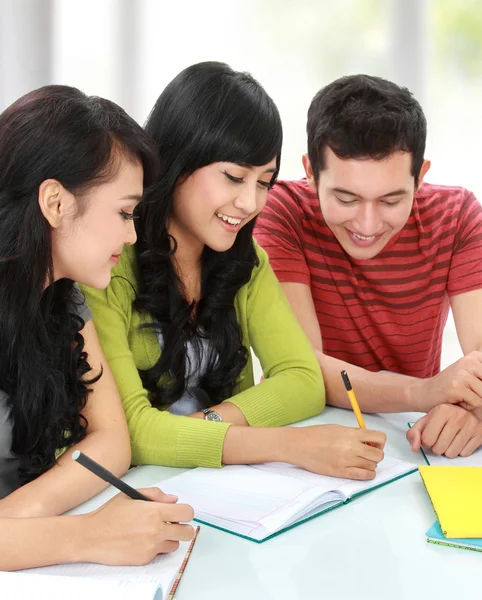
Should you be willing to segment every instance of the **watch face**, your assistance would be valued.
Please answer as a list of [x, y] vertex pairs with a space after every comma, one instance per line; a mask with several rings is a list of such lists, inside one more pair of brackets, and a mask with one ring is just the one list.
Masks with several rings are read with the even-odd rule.
[[213, 421], [222, 422], [222, 420], [221, 416], [217, 413], [213, 411], [211, 411], [206, 414], [205, 419], [208, 420]]

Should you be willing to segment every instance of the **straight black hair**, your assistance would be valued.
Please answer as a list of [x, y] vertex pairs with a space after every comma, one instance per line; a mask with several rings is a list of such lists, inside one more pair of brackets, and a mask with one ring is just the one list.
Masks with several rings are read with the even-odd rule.
[[397, 151], [409, 152], [412, 156], [412, 172], [417, 186], [420, 171], [424, 158], [427, 130], [426, 120], [421, 106], [408, 89], [379, 77], [360, 74], [340, 78], [321, 89], [314, 97], [308, 111], [307, 127], [308, 145], [308, 154], [316, 181], [318, 181], [319, 174], [325, 167], [324, 149], [329, 148], [340, 158], [365, 158], [382, 159]]

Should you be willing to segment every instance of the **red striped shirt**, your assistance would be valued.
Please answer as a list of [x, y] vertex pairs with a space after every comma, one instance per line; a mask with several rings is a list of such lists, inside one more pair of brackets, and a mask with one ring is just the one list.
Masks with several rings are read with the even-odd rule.
[[280, 282], [297, 282], [310, 286], [323, 341], [323, 351], [327, 354], [372, 371], [386, 370], [419, 377], [429, 377], [439, 372], [443, 331], [449, 311], [449, 297], [482, 288], [482, 207], [473, 194], [462, 188], [423, 184], [415, 195], [412, 211], [405, 226], [376, 257], [368, 260], [356, 260], [347, 255], [323, 219], [317, 195], [304, 180], [278, 182], [272, 190], [267, 204], [257, 221], [255, 236], [270, 258], [270, 262]]

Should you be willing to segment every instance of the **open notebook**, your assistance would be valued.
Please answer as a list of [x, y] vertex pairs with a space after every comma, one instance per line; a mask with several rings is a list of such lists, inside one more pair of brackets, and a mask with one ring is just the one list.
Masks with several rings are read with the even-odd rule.
[[444, 546], [456, 547], [468, 550], [472, 550], [482, 552], [482, 538], [478, 539], [476, 538], [454, 538], [448, 539], [443, 536], [439, 523], [436, 521], [430, 529], [426, 532], [427, 542]]
[[[461, 457], [449, 458], [445, 456], [439, 456], [428, 450], [421, 447], [421, 451], [428, 465], [443, 466], [482, 466], [482, 446], [471, 455], [467, 457]], [[411, 422], [407, 424], [410, 429], [415, 424]]]
[[81, 563], [65, 564], [25, 570], [12, 573], [8, 572], [0, 572], [0, 597], [4, 600], [16, 600], [20, 598], [40, 600], [66, 599], [71, 600], [82, 600], [102, 598], [116, 600], [164, 600], [171, 599], [196, 538], [190, 542], [181, 542], [178, 551], [165, 555], [159, 555], [149, 564], [145, 566], [107, 566], [89, 563]]
[[195, 511], [195, 520], [257, 542], [262, 542], [287, 529], [339, 506], [360, 495], [417, 470], [415, 465], [386, 457], [379, 465], [375, 479], [363, 482], [318, 475], [284, 463], [270, 463], [248, 466], [226, 466], [221, 469], [196, 468], [164, 481], [160, 484], [164, 492], [179, 495], [179, 501], [191, 504]]

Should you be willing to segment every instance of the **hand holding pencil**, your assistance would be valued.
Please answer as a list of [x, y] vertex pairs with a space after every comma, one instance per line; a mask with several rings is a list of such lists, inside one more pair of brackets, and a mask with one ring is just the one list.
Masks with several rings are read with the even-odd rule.
[[95, 511], [75, 518], [81, 532], [83, 542], [77, 560], [83, 562], [94, 562], [110, 565], [142, 565], [151, 562], [157, 554], [174, 552], [179, 546], [179, 542], [191, 540], [195, 533], [194, 528], [188, 524], [194, 517], [193, 509], [189, 505], [177, 503], [177, 497], [165, 494], [157, 488], [134, 489], [97, 463], [77, 450], [72, 456], [78, 463], [122, 491]]

